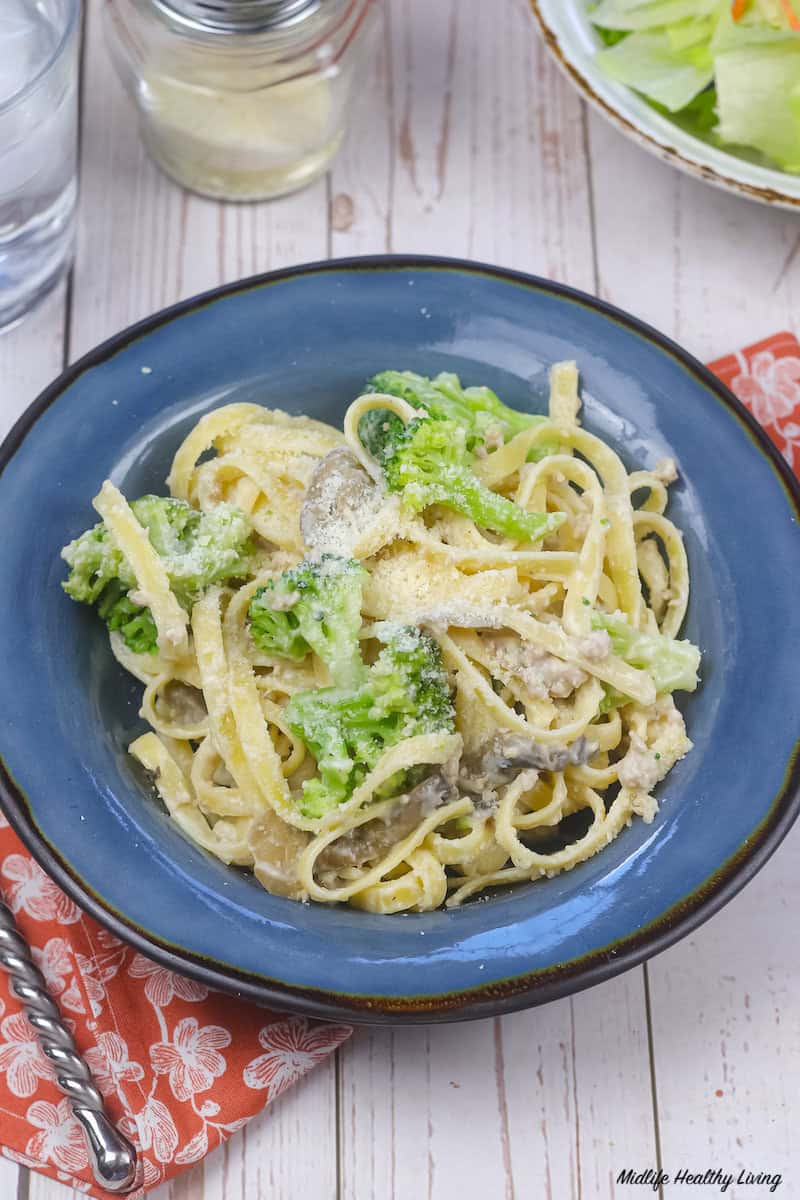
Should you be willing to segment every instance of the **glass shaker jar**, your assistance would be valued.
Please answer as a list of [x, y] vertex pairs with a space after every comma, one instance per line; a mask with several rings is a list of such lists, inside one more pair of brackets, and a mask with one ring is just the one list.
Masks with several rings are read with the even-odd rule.
[[108, 39], [116, 65], [137, 106], [144, 143], [157, 164], [183, 187], [214, 198], [245, 201], [275, 197], [302, 188], [324, 172], [343, 141], [355, 84], [367, 50], [374, 0], [106, 0], [105, 16]]

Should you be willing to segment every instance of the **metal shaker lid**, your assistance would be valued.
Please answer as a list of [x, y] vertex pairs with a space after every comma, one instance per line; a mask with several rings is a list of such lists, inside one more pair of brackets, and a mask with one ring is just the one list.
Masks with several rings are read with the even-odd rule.
[[153, 4], [169, 16], [183, 24], [198, 30], [227, 33], [260, 32], [288, 25], [304, 19], [320, 7], [324, 0], [152, 0]]

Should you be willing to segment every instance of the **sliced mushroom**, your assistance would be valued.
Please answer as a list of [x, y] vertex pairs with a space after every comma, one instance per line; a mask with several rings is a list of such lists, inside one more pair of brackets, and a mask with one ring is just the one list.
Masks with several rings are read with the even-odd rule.
[[483, 795], [500, 785], [508, 782], [521, 771], [531, 769], [542, 771], [563, 771], [570, 765], [581, 766], [590, 760], [596, 752], [596, 746], [583, 737], [576, 739], [570, 746], [555, 746], [543, 745], [521, 735], [508, 733], [498, 735], [485, 745], [480, 752], [464, 760], [458, 778], [459, 787], [469, 793]]
[[254, 858], [254, 873], [264, 888], [272, 894], [297, 898], [300, 891], [298, 872], [298, 861], [310, 838], [308, 834], [287, 824], [272, 810], [268, 810], [261, 817], [250, 835], [249, 846]]
[[365, 518], [377, 511], [383, 494], [347, 447], [338, 447], [323, 458], [312, 475], [300, 513], [300, 527], [305, 543], [310, 550], [320, 553], [348, 554], [364, 525]]
[[361, 867], [382, 857], [398, 842], [409, 835], [422, 820], [451, 797], [453, 790], [453, 773], [444, 768], [435, 772], [405, 795], [399, 796], [383, 816], [367, 822], [330, 844], [317, 859], [317, 869], [322, 872], [339, 870], [351, 867]]

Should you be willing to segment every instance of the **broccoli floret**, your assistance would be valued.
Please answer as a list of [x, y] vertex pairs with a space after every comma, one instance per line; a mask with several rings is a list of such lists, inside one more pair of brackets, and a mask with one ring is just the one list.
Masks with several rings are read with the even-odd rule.
[[[391, 713], [398, 721], [401, 715], [414, 718], [418, 724], [426, 729], [435, 730], [452, 727], [453, 709], [445, 671], [438, 643], [430, 636], [413, 627], [402, 627], [390, 636], [370, 670], [369, 678], [375, 704], [382, 718], [386, 720]], [[401, 732], [400, 736], [405, 737], [412, 735]]]
[[472, 461], [464, 428], [455, 421], [431, 417], [413, 420], [406, 425], [398, 419], [371, 428], [371, 444], [367, 447], [382, 467], [389, 490], [401, 494], [405, 505], [415, 513], [435, 504], [444, 505], [473, 519], [478, 525], [519, 540], [536, 541], [558, 528], [565, 518], [561, 513], [531, 513], [509, 500], [493, 492], [480, 482], [471, 467]]
[[422, 408], [430, 415], [455, 421], [466, 431], [468, 448], [472, 449], [484, 442], [489, 432], [499, 430], [506, 440], [547, 418], [540, 415], [520, 412], [507, 407], [489, 387], [462, 387], [459, 377], [452, 373], [441, 373], [432, 380], [409, 371], [401, 372], [389, 370], [375, 375], [367, 385], [367, 392], [389, 394], [403, 399], [416, 408]]
[[318, 817], [345, 802], [363, 780], [374, 757], [373, 744], [379, 730], [371, 728], [371, 697], [369, 693], [349, 689], [326, 688], [294, 694], [286, 711], [289, 727], [301, 738], [317, 762], [318, 777], [304, 782], [299, 807], [305, 816]]
[[604, 689], [604, 694], [598, 706], [598, 715], [604, 715], [613, 710], [622, 707], [631, 702], [629, 697], [615, 689], [610, 685], [603, 685]]
[[[183, 608], [188, 612], [196, 600], [209, 586], [245, 577], [250, 573], [253, 553], [250, 522], [242, 511], [229, 504], [220, 504], [208, 513], [198, 511], [183, 501], [158, 496], [144, 496], [130, 505], [134, 515], [147, 532], [152, 546], [164, 561], [172, 589]], [[155, 626], [149, 610], [133, 603], [127, 594], [135, 585], [135, 577], [102, 521], [65, 547], [61, 554], [70, 567], [69, 577], [62, 585], [67, 594], [79, 602], [97, 605], [99, 614], [111, 630], [118, 630], [127, 646], [136, 653], [152, 652], [158, 647]]]
[[363, 446], [381, 467], [385, 467], [386, 463], [398, 441], [402, 438], [405, 426], [401, 418], [388, 410], [374, 409], [364, 414], [359, 420], [358, 436]]
[[189, 505], [185, 501], [152, 495], [146, 495], [132, 502], [130, 506], [139, 523], [147, 529], [150, 542], [162, 558], [181, 553], [184, 548], [187, 536], [204, 515]]
[[118, 579], [111, 582], [104, 590], [98, 602], [97, 608], [98, 614], [111, 631], [119, 631], [127, 647], [137, 653], [154, 653], [157, 648], [157, 630], [149, 609], [134, 604]]
[[364, 670], [359, 647], [362, 591], [366, 573], [358, 562], [332, 555], [323, 555], [319, 561], [305, 560], [257, 591], [249, 606], [250, 633], [257, 647], [265, 653], [300, 661], [311, 651], [319, 656], [328, 668], [335, 687], [352, 687], [362, 677]]
[[109, 536], [105, 525], [101, 522], [70, 543], [62, 550], [61, 555], [71, 567], [68, 579], [61, 584], [67, 593], [78, 602], [91, 604], [98, 600], [106, 587], [113, 581], [119, 581], [130, 587], [134, 585], [134, 578], [120, 552]]
[[154, 496], [146, 496], [130, 504], [135, 516], [147, 530], [151, 543], [165, 562], [171, 586], [180, 604], [188, 612], [202, 593], [210, 587], [248, 576], [251, 569], [253, 552], [251, 523], [243, 511], [228, 503], [219, 503], [207, 512], [202, 512], [179, 500]]
[[652, 677], [659, 695], [670, 693], [676, 690], [695, 691], [698, 685], [698, 674], [701, 658], [699, 649], [688, 641], [675, 639], [659, 634], [647, 634], [633, 628], [620, 613], [608, 614], [596, 610], [592, 615], [592, 628], [609, 632], [613, 652], [634, 667], [648, 672]]
[[[348, 800], [385, 751], [402, 740], [424, 733], [454, 730], [455, 715], [446, 674], [439, 648], [435, 640], [413, 628], [403, 628], [392, 634], [360, 685], [354, 688], [328, 688], [294, 694], [285, 711], [290, 727], [304, 742], [317, 761], [320, 776], [304, 783], [300, 806], [305, 815], [318, 818]], [[396, 786], [401, 789], [404, 781], [400, 777]]]

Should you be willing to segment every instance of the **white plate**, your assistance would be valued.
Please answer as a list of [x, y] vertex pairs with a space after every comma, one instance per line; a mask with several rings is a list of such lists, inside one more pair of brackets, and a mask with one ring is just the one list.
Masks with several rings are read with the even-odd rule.
[[589, 21], [587, 0], [531, 0], [531, 6], [550, 50], [566, 74], [592, 104], [628, 136], [674, 166], [711, 184], [767, 204], [800, 212], [800, 176], [757, 165], [706, 143], [679, 128], [631, 90], [607, 77], [596, 65], [595, 54], [600, 42]]

